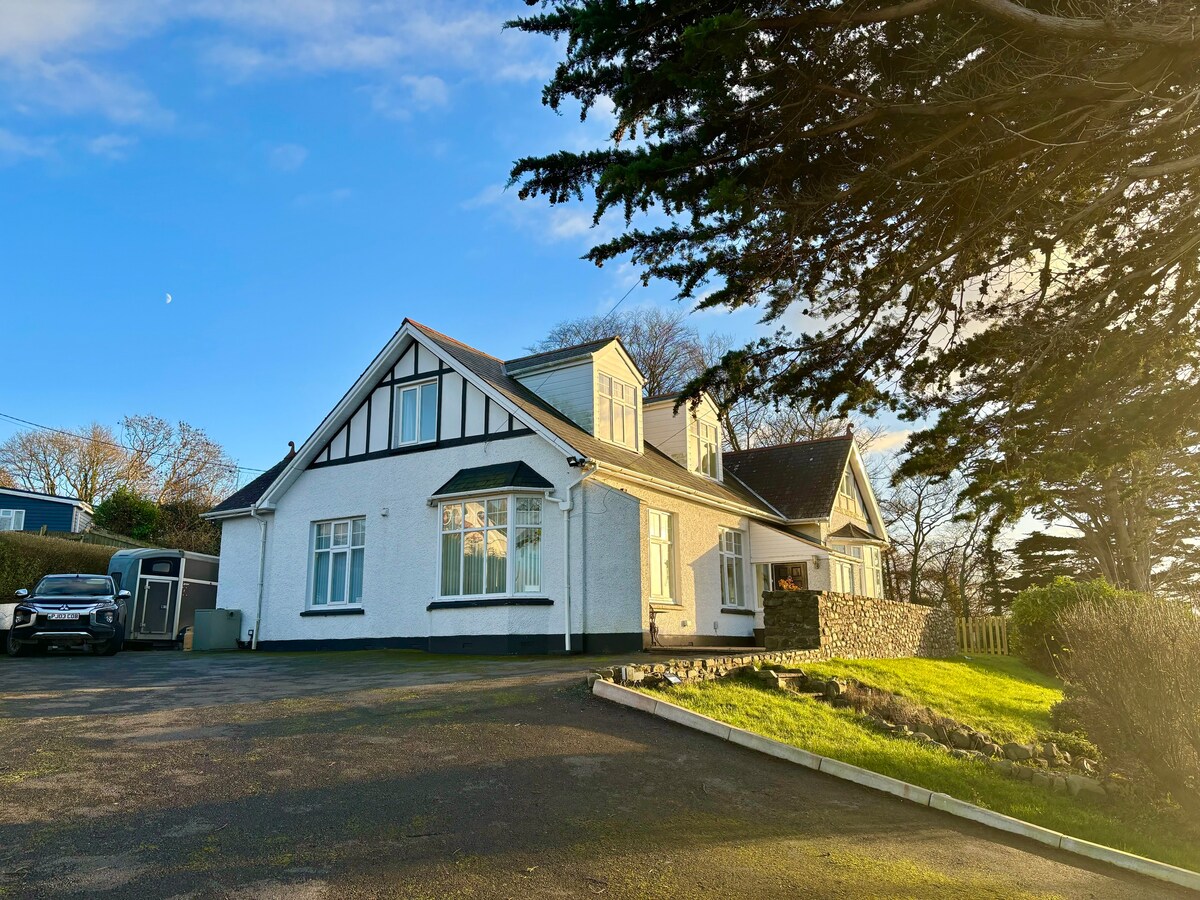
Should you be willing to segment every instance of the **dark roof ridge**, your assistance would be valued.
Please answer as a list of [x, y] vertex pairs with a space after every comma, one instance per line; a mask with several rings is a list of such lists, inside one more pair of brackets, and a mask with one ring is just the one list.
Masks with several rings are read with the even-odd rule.
[[853, 440], [853, 435], [842, 434], [843, 435], [797, 441], [780, 444], [749, 448], [738, 451], [726, 451], [724, 456], [730, 456], [763, 451], [780, 449], [843, 440]]
[[607, 337], [586, 341], [560, 348], [553, 348], [529, 354], [504, 361], [506, 366], [524, 362], [553, 354], [565, 353], [582, 349], [594, 345], [598, 347], [606, 345], [619, 338], [616, 334]]
[[499, 362], [503, 363], [504, 361], [479, 349], [416, 321], [410, 318], [406, 318], [406, 321], [421, 330], [442, 339], [478, 354]]

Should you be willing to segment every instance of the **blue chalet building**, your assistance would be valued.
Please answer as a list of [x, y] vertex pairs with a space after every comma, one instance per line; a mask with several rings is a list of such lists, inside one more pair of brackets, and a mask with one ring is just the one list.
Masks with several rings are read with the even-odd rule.
[[89, 529], [93, 517], [93, 509], [89, 504], [76, 498], [55, 496], [13, 488], [0, 487], [0, 531], [39, 531], [44, 527], [47, 531], [80, 533]]

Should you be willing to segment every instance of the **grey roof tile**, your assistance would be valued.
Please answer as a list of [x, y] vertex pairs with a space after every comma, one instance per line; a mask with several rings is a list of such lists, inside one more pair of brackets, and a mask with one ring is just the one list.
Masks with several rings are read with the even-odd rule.
[[853, 445], [853, 436], [839, 437], [724, 453], [723, 466], [789, 519], [817, 519], [829, 516], [833, 508], [839, 484]]

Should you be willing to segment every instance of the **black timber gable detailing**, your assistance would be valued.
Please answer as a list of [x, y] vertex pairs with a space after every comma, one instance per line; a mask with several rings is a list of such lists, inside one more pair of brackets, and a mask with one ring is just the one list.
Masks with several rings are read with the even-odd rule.
[[531, 429], [524, 428], [505, 433], [472, 435], [462, 438], [454, 438], [387, 449], [349, 457], [316, 461], [308, 467], [314, 469], [359, 462], [363, 461], [430, 451], [445, 448], [455, 447], [534, 435], [536, 433]]
[[[508, 438], [528, 436], [534, 433], [458, 369], [447, 363], [445, 355], [414, 340], [353, 412], [349, 414], [328, 443], [317, 452], [310, 468]], [[431, 441], [398, 444], [397, 432], [400, 425], [401, 410], [397, 394], [405, 388], [426, 383], [436, 384], [436, 401]]]

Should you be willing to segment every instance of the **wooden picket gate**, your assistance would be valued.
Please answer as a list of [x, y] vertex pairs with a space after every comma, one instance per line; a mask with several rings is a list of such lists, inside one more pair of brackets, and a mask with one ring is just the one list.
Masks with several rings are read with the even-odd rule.
[[989, 655], [1008, 655], [1007, 619], [1002, 616], [983, 616], [981, 617], [957, 618], [957, 630], [959, 646], [962, 652]]

